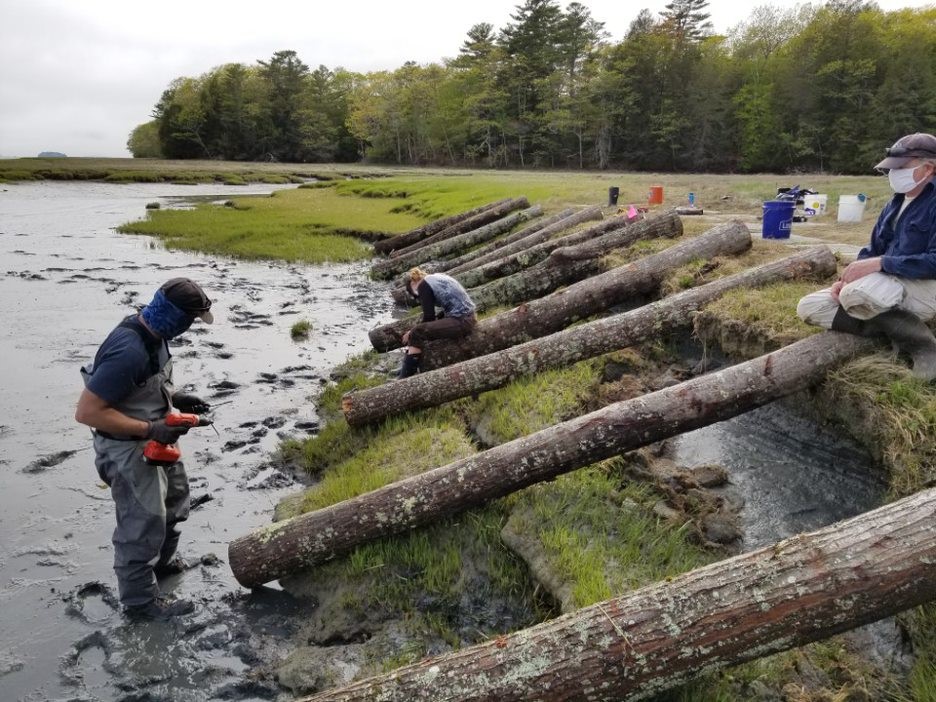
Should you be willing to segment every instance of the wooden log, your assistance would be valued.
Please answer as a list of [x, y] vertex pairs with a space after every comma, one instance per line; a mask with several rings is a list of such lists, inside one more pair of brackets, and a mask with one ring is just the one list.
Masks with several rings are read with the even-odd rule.
[[748, 362], [607, 407], [447, 465], [324, 508], [264, 527], [229, 543], [229, 564], [240, 585], [253, 587], [328, 560], [359, 545], [438, 520], [572, 470], [687, 431], [732, 417], [807, 387], [821, 380], [827, 371], [855, 355], [876, 348], [872, 340], [835, 332], [824, 332]]
[[416, 243], [393, 252], [390, 257], [395, 257], [411, 253], [420, 248], [454, 236], [462, 234], [495, 221], [507, 215], [513, 211], [529, 207], [528, 198], [522, 197], [509, 199], [452, 227], [446, 229]]
[[449, 269], [451, 275], [456, 276], [468, 270], [518, 252], [545, 241], [570, 228], [588, 221], [602, 219], [601, 207], [587, 207], [564, 218], [537, 232], [531, 237], [520, 237], [516, 240], [509, 242], [503, 246]]
[[577, 282], [601, 272], [603, 268], [601, 257], [615, 249], [629, 246], [639, 240], [662, 237], [675, 237], [682, 234], [682, 221], [675, 213], [669, 212], [639, 222], [630, 227], [617, 229], [584, 243], [571, 247], [558, 248], [551, 252], [546, 260], [516, 273], [469, 290], [472, 299], [479, 308], [484, 309], [498, 305], [510, 305], [543, 296], [561, 287]]
[[[468, 264], [474, 260], [526, 238], [577, 214], [574, 210], [568, 208], [548, 217], [542, 218], [518, 231], [496, 239], [483, 246], [455, 258], [433, 265], [432, 272], [446, 272], [455, 268]], [[591, 215], [595, 219], [600, 219], [601, 215], [600, 208], [598, 208], [597, 216]]]
[[[510, 295], [514, 298], [557, 287], [564, 281], [571, 281], [590, 272], [594, 273], [599, 266], [597, 259], [582, 261], [572, 261], [567, 265], [557, 264], [554, 269], [546, 269], [540, 281], [535, 277], [525, 276], [501, 285], [512, 288]], [[718, 243], [726, 227], [734, 230], [734, 239], [729, 232], [727, 241], [733, 242], [728, 246], [737, 245], [750, 246], [750, 237], [743, 224], [737, 223], [714, 228], [715, 234], [710, 233], [686, 243], [684, 248], [673, 247], [674, 266], [688, 262], [680, 255], [687, 250], [694, 256], [718, 255], [729, 250], [717, 250], [724, 242]], [[381, 353], [401, 347], [403, 334], [421, 321], [421, 317], [412, 315], [372, 329], [368, 333], [372, 346]], [[475, 356], [482, 353], [465, 352], [452, 348], [444, 348], [436, 344], [434, 354], [439, 360], [429, 360], [431, 354], [424, 356], [424, 369], [430, 369]], [[658, 226], [648, 228], [647, 223], [655, 220], [646, 220], [634, 226], [628, 237], [638, 236], [642, 234], [677, 231], [679, 219], [672, 215], [657, 218]], [[468, 290], [480, 312], [492, 304], [497, 305], [504, 303], [494, 294], [494, 289], [486, 290], [484, 286]], [[562, 328], [566, 323], [541, 333], [532, 334], [511, 343], [519, 343], [535, 336], [542, 336]], [[467, 341], [470, 349], [480, 337], [476, 330]], [[486, 346], [485, 354], [512, 344], [495, 345]], [[616, 237], [619, 232], [613, 231], [606, 236], [615, 236], [615, 242], [621, 243], [625, 237]], [[628, 296], [649, 291], [641, 288], [628, 292]], [[488, 329], [490, 320], [484, 320], [477, 329]], [[523, 322], [524, 315], [520, 315], [520, 330], [528, 328]], [[670, 265], [666, 257], [652, 261], [661, 261], [663, 265]], [[621, 303], [620, 297], [606, 306]], [[576, 317], [590, 316], [593, 312]], [[659, 283], [660, 277], [653, 286]]]
[[[636, 221], [623, 217], [613, 217], [595, 225], [559, 238], [548, 240], [513, 254], [457, 274], [458, 279], [465, 288], [475, 288], [499, 278], [511, 275], [546, 260], [554, 250], [566, 247], [574, 247], [580, 244], [601, 239], [607, 234], [618, 232]], [[623, 236], [613, 240], [616, 247], [622, 245], [622, 239], [628, 238]]]
[[674, 295], [637, 309], [584, 324], [493, 353], [382, 385], [346, 394], [341, 403], [348, 425], [357, 426], [377, 421], [404, 411], [435, 406], [460, 398], [501, 387], [521, 376], [562, 367], [649, 339], [690, 323], [694, 312], [734, 288], [760, 286], [775, 282], [805, 277], [822, 278], [832, 275], [836, 269], [836, 260], [829, 247], [820, 246], [806, 249], [791, 256]]
[[325, 692], [302, 698], [302, 702], [386, 702], [390, 701], [477, 702], [565, 701], [630, 702], [649, 699], [698, 677], [732, 666], [827, 638], [936, 599], [936, 540], [932, 536], [936, 515], [936, 489], [929, 489], [850, 519], [662, 581], [514, 633]]
[[388, 254], [393, 251], [411, 245], [429, 237], [436, 233], [460, 223], [474, 216], [508, 202], [510, 197], [493, 203], [489, 203], [467, 211], [435, 220], [408, 232], [379, 241], [374, 244], [375, 252], [382, 254]]
[[[453, 276], [466, 288], [476, 287], [499, 277], [506, 276], [542, 261], [554, 250], [563, 246], [570, 246], [589, 241], [610, 231], [622, 228], [633, 221], [623, 217], [612, 217], [577, 232], [554, 239], [549, 239], [552, 235], [589, 219], [595, 219], [594, 212], [600, 219], [601, 213], [600, 208], [594, 207], [571, 216], [567, 220], [517, 241], [514, 246], [505, 247], [502, 251], [502, 256], [479, 265], [478, 261], [485, 261], [489, 256], [480, 257], [475, 261], [448, 270], [448, 274]], [[395, 302], [404, 306], [416, 306], [416, 302], [402, 286], [393, 290], [391, 294]]]
[[388, 279], [414, 266], [487, 241], [523, 222], [543, 214], [541, 206], [537, 205], [512, 213], [485, 225], [455, 236], [447, 237], [405, 253], [401, 250], [396, 257], [373, 264], [371, 271], [372, 277]]
[[652, 293], [672, 270], [695, 259], [706, 259], [719, 255], [736, 255], [751, 247], [750, 235], [744, 223], [736, 221], [719, 225], [700, 236], [677, 244], [663, 251], [576, 283], [558, 292], [526, 303], [500, 314], [480, 321], [471, 336], [455, 341], [431, 341], [423, 349], [422, 370], [429, 370], [490, 353], [558, 331], [577, 321], [605, 311], [638, 295]]

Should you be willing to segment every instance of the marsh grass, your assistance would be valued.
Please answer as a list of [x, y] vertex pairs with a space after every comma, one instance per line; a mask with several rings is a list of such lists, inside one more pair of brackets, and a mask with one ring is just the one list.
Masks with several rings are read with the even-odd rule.
[[569, 367], [520, 378], [502, 388], [481, 394], [476, 401], [464, 402], [460, 405], [469, 422], [488, 444], [500, 444], [535, 432], [580, 414], [588, 399], [593, 396], [600, 377], [598, 369], [602, 364], [601, 360], [591, 359]]
[[365, 199], [342, 196], [333, 188], [278, 191], [269, 197], [242, 197], [232, 199], [233, 206], [220, 206], [210, 203], [200, 203], [192, 210], [161, 210], [148, 212], [145, 220], [125, 224], [118, 228], [120, 232], [158, 236], [170, 249], [184, 249], [251, 259], [274, 259], [312, 263], [354, 261], [370, 256], [370, 247], [349, 234], [381, 236], [388, 231], [405, 231], [418, 225], [421, 221], [412, 214], [391, 212], [398, 201], [391, 199]]
[[832, 372], [823, 387], [829, 396], [826, 401], [830, 408], [839, 408], [839, 415], [843, 421], [852, 424], [851, 432], [871, 448], [889, 469], [889, 494], [895, 499], [909, 495], [933, 484], [936, 479], [936, 387], [913, 377], [909, 367], [889, 353], [883, 352], [859, 358]]
[[575, 607], [583, 607], [714, 561], [717, 556], [689, 543], [685, 530], [662, 522], [652, 512], [653, 504], [662, 497], [648, 486], [624, 482], [615, 471], [615, 461], [611, 460], [561, 476], [552, 482], [532, 487], [522, 493], [518, 501], [529, 508], [529, 523], [525, 528], [539, 539], [554, 570], [570, 587]]
[[307, 339], [312, 329], [312, 323], [305, 319], [297, 321], [293, 324], [290, 330], [290, 335], [293, 340], [300, 340]]

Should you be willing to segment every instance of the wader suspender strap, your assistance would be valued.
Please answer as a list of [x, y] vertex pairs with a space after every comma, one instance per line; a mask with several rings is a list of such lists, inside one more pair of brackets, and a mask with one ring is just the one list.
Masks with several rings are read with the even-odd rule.
[[129, 329], [135, 332], [141, 339], [147, 351], [149, 358], [149, 363], [148, 372], [146, 378], [156, 375], [160, 371], [159, 360], [159, 351], [163, 342], [162, 339], [155, 338], [150, 334], [133, 318], [128, 318], [121, 322], [118, 327]]

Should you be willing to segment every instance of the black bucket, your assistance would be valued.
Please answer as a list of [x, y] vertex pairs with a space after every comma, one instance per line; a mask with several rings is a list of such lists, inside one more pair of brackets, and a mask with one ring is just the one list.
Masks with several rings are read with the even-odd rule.
[[618, 201], [619, 193], [620, 192], [619, 187], [613, 186], [609, 187], [608, 194], [608, 206], [613, 206], [617, 205]]

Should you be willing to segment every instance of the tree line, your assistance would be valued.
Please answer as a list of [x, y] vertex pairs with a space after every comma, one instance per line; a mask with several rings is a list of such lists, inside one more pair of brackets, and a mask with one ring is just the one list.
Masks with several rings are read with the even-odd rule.
[[320, 66], [312, 71], [294, 51], [281, 51], [255, 65], [226, 64], [195, 78], [179, 77], [168, 86], [154, 108], [152, 120], [133, 129], [127, 145], [133, 156], [293, 162], [369, 162], [502, 168], [552, 168], [770, 172], [809, 171], [865, 173], [886, 146], [910, 131], [932, 131], [936, 121], [936, 7], [883, 12], [875, 3], [849, 0], [786, 7], [761, 6], [725, 35], [713, 34], [706, 0], [673, 0], [657, 16], [641, 10], [621, 41], [613, 42], [586, 6], [574, 1], [562, 9], [555, 0], [524, 0], [501, 30], [485, 22], [471, 27], [456, 57], [423, 66], [409, 61], [395, 70], [360, 73]]

